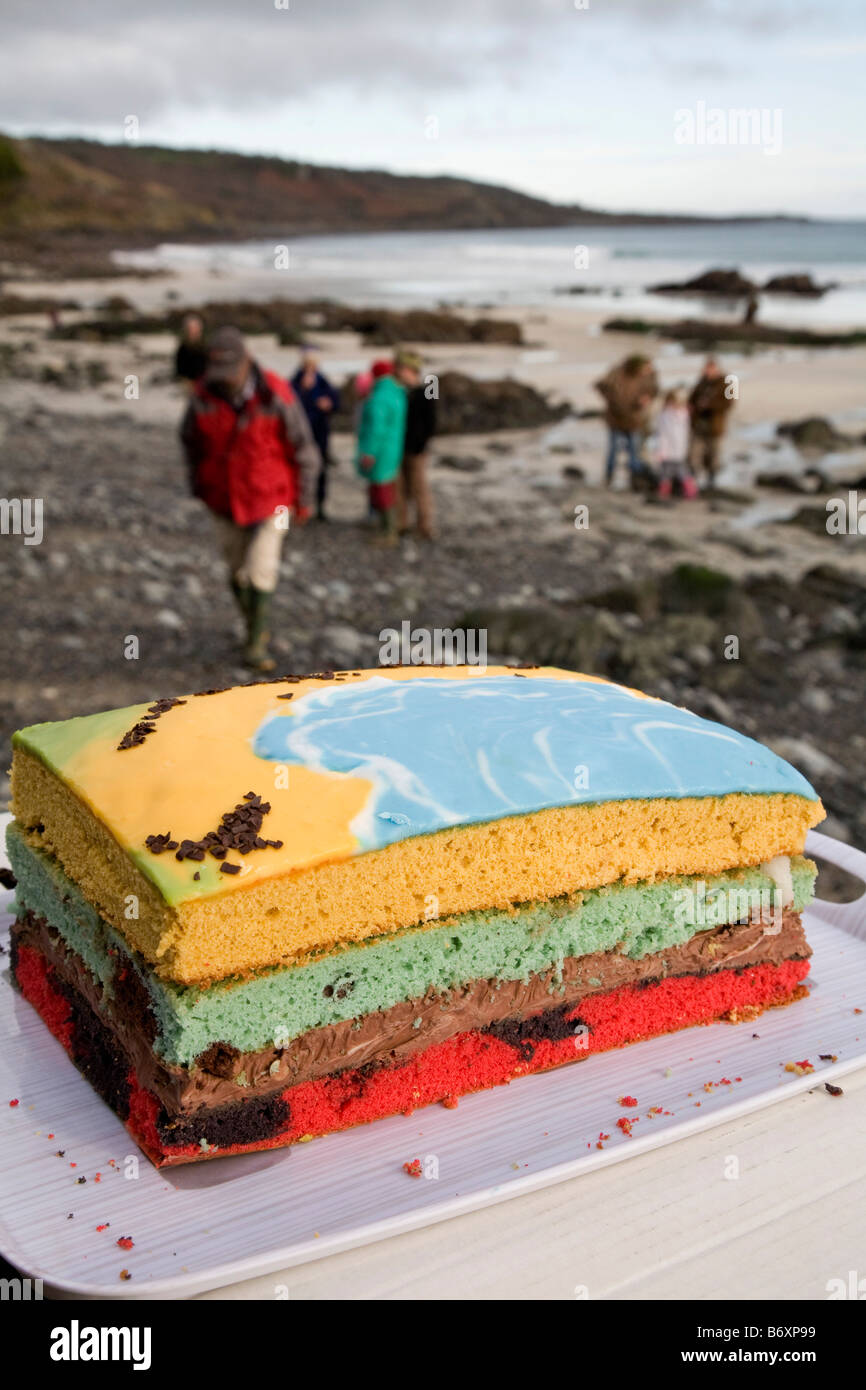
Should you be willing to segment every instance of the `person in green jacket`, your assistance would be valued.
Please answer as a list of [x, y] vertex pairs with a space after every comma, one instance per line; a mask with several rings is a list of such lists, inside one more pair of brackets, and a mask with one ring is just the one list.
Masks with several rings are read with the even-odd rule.
[[392, 545], [397, 543], [397, 482], [403, 458], [407, 409], [407, 392], [404, 380], [413, 374], [416, 359], [413, 353], [398, 352], [394, 358], [393, 373], [378, 375], [372, 390], [364, 402], [359, 424], [356, 454], [356, 469], [368, 483], [371, 508], [378, 514], [381, 527], [380, 544]]

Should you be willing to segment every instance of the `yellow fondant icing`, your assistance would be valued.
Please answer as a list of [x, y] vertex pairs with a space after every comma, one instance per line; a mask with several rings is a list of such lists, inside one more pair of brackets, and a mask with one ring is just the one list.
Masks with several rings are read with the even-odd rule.
[[[27, 730], [16, 736], [19, 745], [41, 757], [107, 828], [171, 906], [216, 891], [231, 891], [275, 876], [346, 858], [357, 852], [358, 841], [350, 826], [365, 806], [372, 787], [366, 779], [269, 762], [252, 752], [252, 736], [268, 714], [291, 718], [293, 704], [309, 692], [335, 684], [312, 677], [296, 683], [243, 686], [209, 695], [190, 696], [156, 720], [156, 730], [137, 746], [118, 752], [121, 734], [146, 717], [146, 705]], [[154, 855], [144, 846], [147, 836], [170, 832], [173, 838], [196, 840], [219, 826], [220, 820], [251, 790], [272, 805], [261, 834], [284, 843], [281, 849], [257, 850], [245, 856], [230, 851], [228, 861], [242, 867], [236, 876], [222, 873], [215, 859], [177, 861], [172, 852]], [[370, 674], [401, 681], [423, 678], [482, 679], [487, 675], [513, 674], [512, 668], [397, 667], [340, 675], [340, 684], [369, 679]], [[591, 681], [607, 685], [601, 678], [549, 668], [522, 671], [521, 676]], [[291, 701], [277, 698], [291, 691]]]

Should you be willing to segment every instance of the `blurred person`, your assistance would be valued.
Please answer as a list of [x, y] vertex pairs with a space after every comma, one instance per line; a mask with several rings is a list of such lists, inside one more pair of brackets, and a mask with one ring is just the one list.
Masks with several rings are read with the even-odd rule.
[[321, 456], [321, 463], [316, 484], [316, 514], [319, 521], [324, 522], [328, 520], [325, 509], [327, 494], [328, 470], [334, 465], [329, 450], [331, 424], [334, 414], [338, 411], [340, 402], [339, 392], [320, 371], [318, 355], [311, 349], [306, 349], [299, 366], [290, 383], [308, 418], [312, 434]]
[[363, 405], [379, 376], [390, 374], [392, 367], [391, 363], [383, 359], [372, 363], [370, 368], [361, 370], [355, 377], [352, 384], [352, 391], [354, 399], [354, 428], [356, 434], [359, 427]]
[[353, 383], [353, 390], [355, 399], [360, 405], [369, 394], [372, 388], [374, 381], [373, 374], [371, 369], [364, 369], [355, 376]]
[[727, 427], [727, 415], [734, 401], [727, 394], [726, 382], [720, 366], [714, 357], [707, 357], [701, 376], [695, 385], [688, 399], [691, 421], [690, 462], [696, 472], [699, 465], [709, 487], [713, 488], [719, 464], [721, 441]]
[[428, 475], [428, 447], [436, 428], [436, 401], [428, 395], [427, 388], [422, 382], [422, 363], [420, 357], [408, 353], [403, 355], [402, 378], [408, 390], [406, 429], [402, 466], [398, 479], [398, 529], [401, 534], [410, 529], [408, 520], [410, 509], [414, 509], [417, 535], [431, 542], [434, 538], [433, 504]]
[[229, 568], [231, 587], [246, 625], [245, 660], [253, 669], [267, 673], [275, 664], [268, 652], [268, 619], [272, 595], [277, 587], [281, 549], [291, 519], [302, 525], [308, 518], [320, 460], [307, 417], [288, 384], [274, 373], [262, 369], [249, 355], [243, 337], [235, 327], [217, 329], [210, 342], [205, 373], [195, 387], [180, 430], [193, 492], [210, 509]]
[[204, 339], [204, 328], [202, 318], [197, 314], [191, 313], [184, 316], [181, 327], [181, 332], [175, 356], [175, 376], [188, 384], [189, 389], [203, 376], [207, 365], [207, 351]]
[[648, 427], [650, 406], [659, 389], [656, 373], [650, 360], [642, 355], [636, 354], [626, 358], [595, 383], [595, 387], [606, 403], [605, 417], [609, 432], [608, 445], [605, 467], [605, 480], [608, 487], [612, 482], [619, 452], [622, 448], [626, 452], [632, 488], [638, 487], [640, 475], [646, 471], [642, 457], [643, 440]]
[[655, 425], [656, 449], [659, 466], [658, 495], [663, 498], [671, 497], [676, 490], [684, 497], [695, 497], [697, 489], [688, 465], [690, 434], [690, 414], [681, 389], [667, 391]]
[[[386, 359], [377, 359], [372, 362], [370, 367], [359, 372], [355, 378], [352, 385], [354, 398], [353, 421], [353, 430], [356, 436], [359, 432], [364, 403], [380, 376], [391, 374], [393, 366], [392, 362]], [[377, 511], [368, 497], [368, 518], [372, 521], [376, 519]]]
[[389, 546], [397, 543], [397, 480], [402, 463], [406, 430], [407, 390], [404, 378], [408, 373], [403, 354], [397, 353], [393, 364], [373, 363], [373, 385], [362, 406], [356, 448], [356, 469], [369, 485], [370, 510], [380, 520], [381, 534], [376, 543]]

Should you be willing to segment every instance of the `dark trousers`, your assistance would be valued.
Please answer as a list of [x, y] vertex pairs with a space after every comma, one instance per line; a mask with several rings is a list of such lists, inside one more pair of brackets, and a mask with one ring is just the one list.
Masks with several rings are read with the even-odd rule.
[[332, 463], [327, 442], [318, 444], [321, 462], [316, 484], [316, 497], [317, 511], [319, 515], [323, 514], [328, 490], [328, 474]]
[[693, 432], [690, 443], [690, 457], [689, 461], [696, 474], [700, 468], [708, 482], [713, 483], [720, 461], [720, 454], [721, 436]]

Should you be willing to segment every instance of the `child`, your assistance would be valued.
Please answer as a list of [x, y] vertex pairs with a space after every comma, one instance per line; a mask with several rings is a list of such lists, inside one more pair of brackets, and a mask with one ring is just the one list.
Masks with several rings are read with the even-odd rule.
[[671, 390], [665, 394], [663, 406], [656, 423], [656, 442], [660, 473], [658, 492], [659, 497], [671, 497], [675, 484], [683, 497], [695, 497], [697, 493], [696, 483], [688, 467], [690, 415], [680, 390]]

